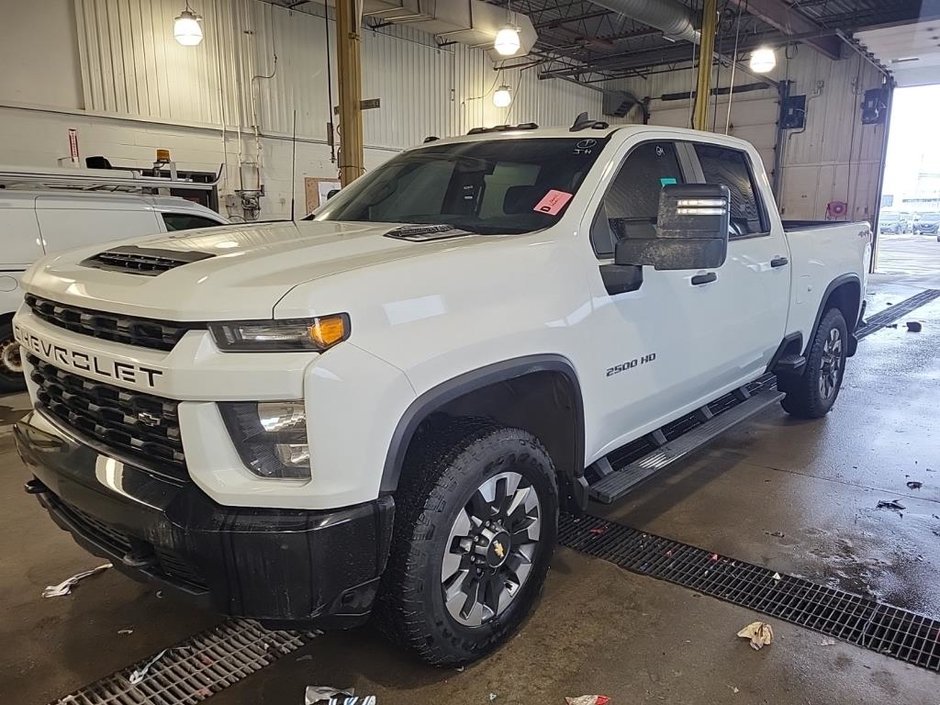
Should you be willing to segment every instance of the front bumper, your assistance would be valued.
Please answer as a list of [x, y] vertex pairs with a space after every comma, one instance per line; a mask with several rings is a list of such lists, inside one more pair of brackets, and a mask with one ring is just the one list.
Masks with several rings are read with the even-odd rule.
[[119, 459], [99, 453], [34, 410], [13, 428], [18, 452], [35, 478], [27, 484], [27, 491], [36, 494], [55, 522], [90, 552], [109, 558], [117, 568], [138, 579], [184, 594], [222, 613], [259, 619], [270, 623], [301, 622], [324, 627], [351, 627], [368, 617], [385, 564], [392, 527], [394, 503], [391, 497], [334, 511], [224, 507], [214, 502], [192, 482], [177, 481], [152, 474]]

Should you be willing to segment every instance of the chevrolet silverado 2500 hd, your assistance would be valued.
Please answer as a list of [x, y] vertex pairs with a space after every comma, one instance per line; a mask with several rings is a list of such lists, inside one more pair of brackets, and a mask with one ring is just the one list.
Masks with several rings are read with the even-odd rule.
[[79, 543], [130, 574], [202, 599], [218, 611], [279, 623], [353, 626], [372, 613], [391, 636], [435, 664], [466, 663], [490, 651], [519, 625], [540, 591], [552, 554], [559, 512], [583, 510], [590, 497], [611, 502], [637, 482], [728, 426], [781, 399], [785, 411], [805, 419], [824, 416], [836, 400], [862, 309], [871, 234], [867, 223], [782, 224], [758, 153], [747, 143], [725, 136], [652, 126], [611, 127], [582, 118], [570, 129], [499, 129], [429, 143], [398, 155], [337, 194], [307, 222], [250, 225], [156, 236], [103, 249], [99, 246], [44, 258], [23, 278], [27, 296], [14, 321], [34, 408], [14, 431], [20, 453], [33, 476], [26, 488]]

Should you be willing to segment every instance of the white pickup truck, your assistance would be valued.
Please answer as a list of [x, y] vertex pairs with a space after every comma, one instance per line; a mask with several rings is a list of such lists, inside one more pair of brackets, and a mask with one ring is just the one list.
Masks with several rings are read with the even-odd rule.
[[542, 586], [554, 547], [559, 511], [582, 512], [591, 497], [606, 502], [735, 423], [781, 399], [786, 412], [809, 419], [826, 415], [837, 397], [862, 311], [872, 232], [866, 223], [782, 224], [756, 150], [727, 136], [648, 126], [611, 127], [582, 117], [570, 129], [498, 128], [430, 142], [400, 154], [343, 190], [306, 222], [228, 227], [157, 236], [103, 249], [99, 246], [45, 258], [25, 275], [26, 300], [14, 320], [34, 409], [14, 431], [20, 453], [33, 477], [26, 487], [79, 543], [137, 577], [192, 595], [221, 612], [277, 623], [353, 626], [373, 614], [388, 633], [432, 664], [463, 664], [489, 652], [519, 626]]

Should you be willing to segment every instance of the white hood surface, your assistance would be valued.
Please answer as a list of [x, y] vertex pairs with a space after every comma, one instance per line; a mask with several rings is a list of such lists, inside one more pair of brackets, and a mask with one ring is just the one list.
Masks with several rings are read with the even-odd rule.
[[[482, 238], [471, 236], [432, 242], [410, 242], [382, 236], [401, 224], [302, 221], [295, 223], [253, 224], [166, 234], [71, 251], [41, 260], [25, 278], [27, 291], [55, 301], [98, 310], [113, 310], [145, 317], [183, 321], [270, 318], [276, 302], [297, 285], [331, 275], [431, 253]], [[207, 258], [176, 267], [155, 276], [101, 269], [81, 263], [88, 258], [126, 244], [144, 249], [209, 254]]]

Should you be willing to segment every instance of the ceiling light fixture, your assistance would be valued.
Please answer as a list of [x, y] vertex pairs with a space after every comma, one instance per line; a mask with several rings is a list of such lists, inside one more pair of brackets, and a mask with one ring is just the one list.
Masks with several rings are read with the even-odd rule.
[[499, 30], [496, 35], [494, 42], [494, 49], [502, 56], [511, 56], [515, 54], [519, 51], [521, 43], [520, 44], [519, 30], [515, 27], [511, 25], [507, 25]]
[[203, 39], [203, 32], [200, 24], [201, 18], [191, 10], [187, 1], [185, 9], [175, 18], [174, 25], [174, 36], [177, 42], [183, 46], [195, 46], [201, 43]]
[[493, 102], [496, 107], [501, 108], [506, 108], [510, 106], [512, 102], [512, 95], [510, 87], [504, 84], [497, 88], [493, 95]]
[[773, 49], [768, 47], [761, 47], [752, 51], [749, 63], [750, 69], [758, 73], [769, 73], [776, 65], [776, 57]]

